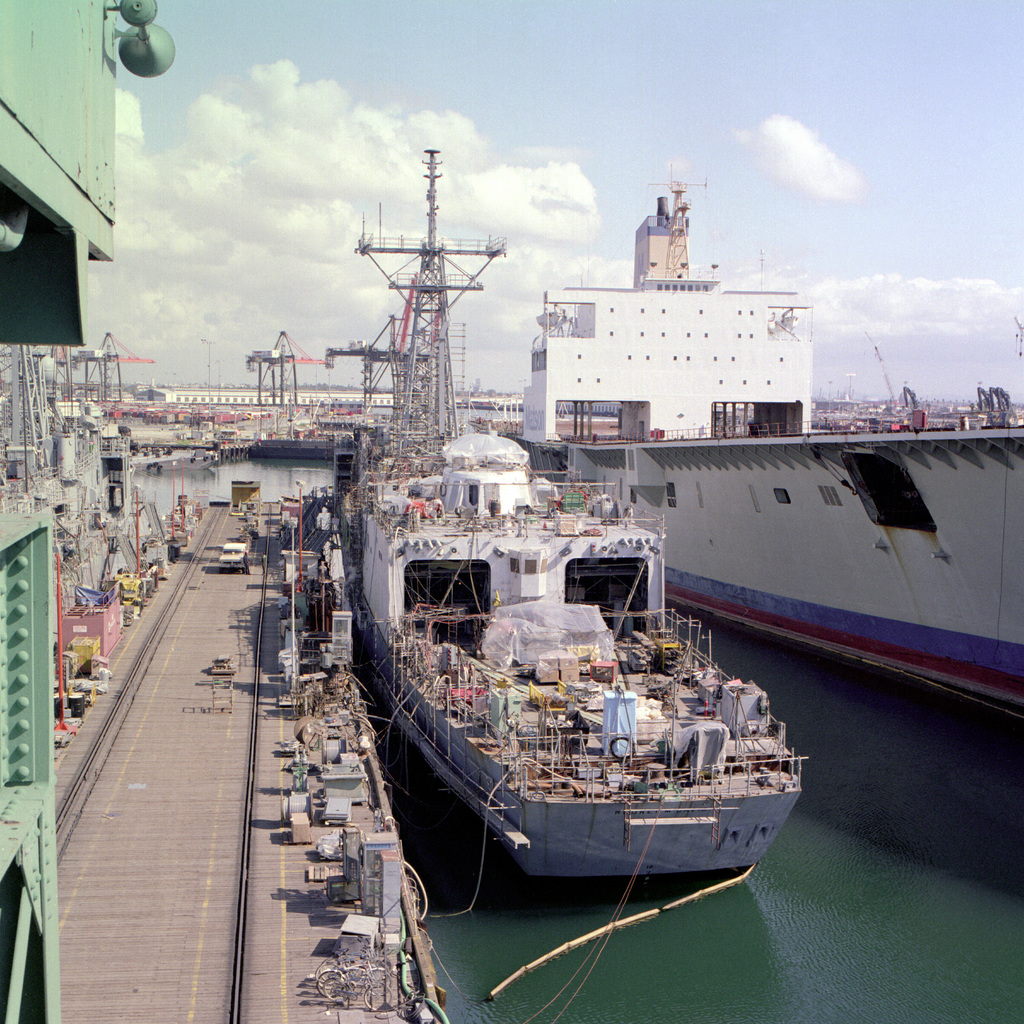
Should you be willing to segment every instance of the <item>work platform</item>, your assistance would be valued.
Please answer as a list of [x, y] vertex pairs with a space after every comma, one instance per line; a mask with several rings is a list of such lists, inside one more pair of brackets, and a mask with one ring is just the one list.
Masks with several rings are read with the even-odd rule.
[[[266, 535], [258, 541], [253, 575], [221, 575], [217, 565], [218, 546], [231, 539], [238, 523], [219, 508], [210, 511], [182, 561], [176, 564], [114, 661], [111, 697], [161, 616], [171, 615], [127, 716], [66, 847], [58, 872], [62, 1003], [64, 1019], [77, 1022], [124, 1020], [226, 1021], [235, 995], [241, 1020], [254, 1024], [325, 1020], [354, 1024], [402, 1019], [388, 1006], [370, 1010], [327, 1003], [311, 978], [335, 944], [346, 911], [328, 903], [323, 884], [311, 880], [316, 857], [309, 846], [290, 844], [290, 830], [281, 826], [281, 794], [292, 782], [280, 745], [294, 737], [290, 713], [280, 709], [278, 587], [269, 586], [264, 599], [259, 563]], [[262, 599], [268, 603], [262, 626], [259, 721], [250, 850], [244, 967], [239, 984], [235, 980], [235, 948], [254, 681], [255, 632]], [[92, 725], [87, 716], [84, 732], [62, 757], [57, 784], [58, 806], [80, 744], [84, 751]], [[226, 706], [223, 677], [209, 673], [215, 658], [230, 656], [235, 670]], [[190, 573], [175, 609], [175, 579]], [[272, 580], [279, 553], [273, 540], [268, 559]]]

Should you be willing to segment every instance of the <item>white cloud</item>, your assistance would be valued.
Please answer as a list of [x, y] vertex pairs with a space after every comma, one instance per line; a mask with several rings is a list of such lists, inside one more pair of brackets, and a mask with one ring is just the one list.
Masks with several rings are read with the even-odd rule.
[[863, 174], [852, 164], [836, 155], [813, 130], [788, 115], [775, 114], [764, 120], [755, 132], [741, 131], [736, 133], [737, 139], [754, 153], [761, 168], [775, 183], [820, 201], [843, 203], [861, 202], [868, 194], [868, 184]]
[[803, 282], [802, 291], [814, 303], [815, 371], [816, 388], [823, 389], [827, 381], [833, 381], [833, 394], [848, 373], [856, 373], [856, 392], [870, 397], [886, 398], [885, 379], [873, 348], [878, 346], [897, 395], [906, 381], [922, 398], [970, 398], [979, 384], [1005, 386], [1017, 401], [1023, 397], [1013, 383], [1020, 378], [1020, 361], [1014, 353], [1015, 317], [1024, 305], [1024, 288], [1006, 288], [993, 281], [981, 279], [934, 280], [891, 273], [844, 280], [831, 278]]
[[90, 336], [112, 332], [136, 351], [158, 361], [144, 373], [185, 381], [205, 381], [207, 353], [198, 338], [213, 339], [224, 381], [243, 381], [245, 353], [269, 346], [282, 328], [315, 357], [328, 345], [376, 336], [399, 303], [379, 271], [354, 252], [361, 231], [378, 233], [378, 206], [385, 235], [417, 240], [427, 233], [423, 149], [440, 149], [443, 166], [438, 188], [439, 234], [449, 238], [507, 237], [510, 256], [487, 269], [484, 296], [469, 294], [456, 307], [468, 324], [469, 375], [498, 386], [528, 376], [530, 334], [544, 286], [562, 285], [576, 276], [573, 261], [561, 254], [586, 252], [600, 227], [594, 188], [569, 155], [543, 154], [543, 161], [502, 162], [470, 120], [456, 111], [412, 111], [357, 103], [334, 81], [302, 82], [296, 65], [285, 60], [252, 69], [247, 80], [227, 79], [192, 103], [182, 144], [161, 153], [147, 149], [138, 101], [128, 93], [118, 93], [117, 216], [114, 265], [93, 265]]

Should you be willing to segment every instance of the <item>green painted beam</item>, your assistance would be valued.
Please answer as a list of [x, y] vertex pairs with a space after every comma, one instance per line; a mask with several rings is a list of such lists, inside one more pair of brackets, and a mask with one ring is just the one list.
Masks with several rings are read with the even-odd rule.
[[6, 1023], [37, 1021], [53, 1024], [60, 1022], [60, 994], [53, 746], [54, 626], [52, 526], [50, 516], [1, 516], [0, 521], [0, 1001]]

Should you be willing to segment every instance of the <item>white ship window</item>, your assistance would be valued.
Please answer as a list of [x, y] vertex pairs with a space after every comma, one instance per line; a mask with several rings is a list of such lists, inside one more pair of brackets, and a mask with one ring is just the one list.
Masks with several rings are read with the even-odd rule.
[[747, 384], [747, 380], [745, 379], [743, 379], [742, 384], [745, 385]]
[[661, 311], [662, 314], [665, 314], [666, 312], [667, 311], [663, 308]]
[[627, 361], [631, 361], [632, 357], [630, 353], [628, 356], [627, 354]]
[[779, 504], [790, 504], [791, 500], [787, 490], [784, 488], [774, 488], [774, 496]]
[[519, 574], [520, 570], [519, 560], [518, 556], [512, 555], [510, 558], [510, 569], [512, 573]]
[[754, 334], [752, 332], [749, 336], [750, 339], [752, 339], [754, 338]]
[[666, 494], [668, 507], [673, 508], [677, 507], [676, 491], [674, 482], [670, 481], [666, 481]]
[[610, 337], [613, 337], [614, 335], [614, 331], [610, 331], [609, 334]]
[[717, 362], [717, 356], [714, 356], [713, 359], [714, 362]]
[[742, 316], [742, 310], [738, 310], [738, 315]]
[[646, 361], [650, 361], [650, 357], [648, 354], [646, 357]]
[[640, 336], [643, 337], [645, 336], [645, 334], [644, 332], [640, 332]]
[[736, 357], [734, 356], [732, 356], [731, 359], [732, 362], [734, 362], [736, 361]]
[[645, 309], [643, 308], [641, 308], [640, 311], [641, 314], [643, 314], [645, 313]]
[[665, 334], [665, 332], [661, 332], [661, 336], [663, 339], [666, 335]]
[[468, 486], [468, 502], [472, 507], [477, 507], [479, 496], [479, 485], [474, 483], [473, 483]]
[[752, 484], [748, 484], [748, 488], [755, 512], [760, 513], [761, 509], [758, 501], [754, 487]]
[[577, 378], [577, 383], [581, 383], [581, 378]]
[[636, 494], [634, 489], [630, 487], [629, 500], [631, 505], [636, 503]]
[[754, 311], [752, 310], [751, 309], [749, 315], [753, 316], [754, 315]]
[[577, 357], [579, 361], [580, 360], [582, 359], [582, 354], [580, 353], [578, 353]]
[[700, 309], [699, 311], [699, 315], [703, 315], [703, 309]]
[[686, 361], [690, 361], [691, 357], [689, 355], [686, 357]]
[[708, 338], [708, 334], [706, 331], [704, 334], [705, 339], [706, 338]]

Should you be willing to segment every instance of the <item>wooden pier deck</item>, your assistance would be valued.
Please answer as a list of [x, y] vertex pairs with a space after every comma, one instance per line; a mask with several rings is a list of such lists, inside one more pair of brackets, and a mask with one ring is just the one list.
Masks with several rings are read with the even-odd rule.
[[[277, 587], [267, 587], [261, 656], [255, 791], [251, 831], [243, 827], [253, 694], [255, 634], [264, 585], [259, 566], [264, 540], [257, 547], [252, 575], [221, 574], [216, 564], [218, 546], [235, 538], [238, 523], [221, 508], [209, 511], [200, 531], [114, 659], [112, 688], [148, 638], [155, 617], [170, 615], [142, 682], [58, 865], [63, 1018], [78, 1024], [116, 1020], [228, 1022], [236, 987], [240, 1019], [254, 1024], [329, 1020], [349, 1024], [402, 1019], [389, 1005], [370, 1011], [327, 1003], [310, 978], [333, 945], [345, 914], [327, 903], [322, 884], [306, 880], [313, 860], [309, 847], [289, 845], [280, 822], [281, 790], [291, 781], [279, 745], [293, 737], [291, 716], [279, 709]], [[243, 971], [235, 978], [235, 950], [242, 843], [251, 836]], [[230, 655], [236, 669], [227, 707], [222, 686], [216, 710], [212, 659]], [[89, 738], [89, 715], [82, 736], [62, 755], [57, 800]], [[177, 600], [173, 593], [174, 574], [191, 574]], [[275, 539], [268, 559], [273, 582], [278, 555]]]

